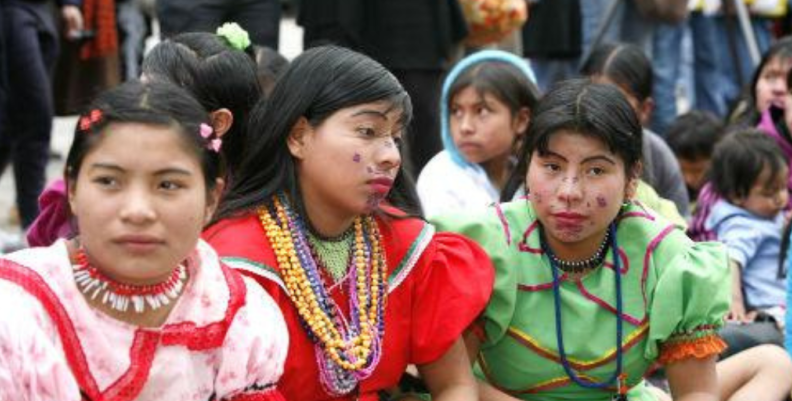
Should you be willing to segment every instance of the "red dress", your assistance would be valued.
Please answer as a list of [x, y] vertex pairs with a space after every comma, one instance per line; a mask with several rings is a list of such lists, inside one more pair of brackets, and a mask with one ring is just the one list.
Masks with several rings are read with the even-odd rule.
[[[484, 309], [493, 288], [494, 270], [486, 253], [474, 243], [459, 235], [448, 233], [434, 233], [434, 226], [415, 218], [378, 220], [388, 266], [389, 286], [385, 315], [385, 328], [381, 360], [371, 376], [362, 381], [355, 392], [339, 399], [326, 394], [320, 382], [313, 342], [308, 337], [300, 322], [299, 316], [285, 290], [280, 278], [274, 253], [264, 230], [256, 214], [250, 214], [243, 217], [221, 221], [204, 232], [204, 238], [213, 246], [226, 263], [258, 281], [279, 305], [284, 315], [290, 335], [289, 348], [285, 369], [278, 387], [288, 401], [353, 400], [377, 401], [377, 392], [396, 385], [408, 364], [424, 364], [432, 362], [442, 356]], [[338, 306], [348, 306], [348, 293], [345, 288], [339, 287], [330, 292]]]

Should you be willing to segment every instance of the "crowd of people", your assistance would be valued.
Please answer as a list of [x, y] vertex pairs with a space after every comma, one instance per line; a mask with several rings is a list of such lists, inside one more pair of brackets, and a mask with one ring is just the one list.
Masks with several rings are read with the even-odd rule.
[[[58, 30], [47, 1], [0, 0], [0, 167], [13, 161], [21, 226], [26, 232], [25, 248], [0, 255], [0, 401], [169, 400], [287, 401], [482, 400], [780, 400], [792, 399], [792, 281], [789, 252], [792, 241], [792, 38], [773, 35], [769, 25], [787, 13], [765, 4], [750, 3], [749, 25], [756, 35], [735, 36], [736, 15], [726, 1], [690, 1], [684, 19], [656, 21], [632, 0], [510, 0], [513, 21], [478, 38], [470, 12], [476, 0], [302, 0], [297, 17], [305, 32], [303, 52], [290, 61], [277, 53], [279, 1], [156, 0], [162, 38], [144, 56], [123, 28], [143, 6], [136, 1], [66, 0], [58, 4], [65, 40], [79, 40], [81, 55], [121, 59], [126, 81], [95, 92], [79, 112], [62, 176], [44, 188], [54, 101], [49, 74], [58, 51]], [[691, 110], [680, 115], [667, 104], [670, 90], [676, 94], [681, 37], [686, 30], [696, 42]], [[764, 51], [755, 69], [741, 55], [754, 43]], [[712, 57], [731, 64], [707, 70]], [[727, 81], [745, 92], [707, 84]]]

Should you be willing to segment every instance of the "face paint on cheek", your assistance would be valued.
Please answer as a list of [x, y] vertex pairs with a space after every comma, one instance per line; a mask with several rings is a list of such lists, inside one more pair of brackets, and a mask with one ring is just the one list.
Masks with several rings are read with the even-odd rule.
[[597, 204], [600, 208], [604, 208], [608, 206], [608, 203], [604, 196], [600, 195], [596, 197]]
[[532, 200], [538, 204], [541, 204], [543, 200], [543, 198], [541, 194], [537, 193], [532, 195]]
[[361, 155], [359, 153], [355, 152], [352, 159], [354, 163], [360, 163], [361, 159]]
[[372, 174], [374, 173], [374, 169], [370, 166], [367, 166], [366, 169], [367, 173]]

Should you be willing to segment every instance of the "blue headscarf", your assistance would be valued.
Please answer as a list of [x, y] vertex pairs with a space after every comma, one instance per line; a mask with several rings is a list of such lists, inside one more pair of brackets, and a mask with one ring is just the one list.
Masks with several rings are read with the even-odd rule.
[[530, 81], [536, 84], [536, 76], [526, 60], [508, 52], [497, 50], [484, 50], [475, 53], [463, 59], [455, 65], [446, 78], [443, 85], [440, 106], [441, 130], [441, 137], [443, 142], [444, 148], [448, 153], [453, 161], [461, 167], [469, 167], [478, 170], [483, 169], [478, 164], [472, 163], [465, 159], [456, 146], [453, 141], [450, 130], [448, 104], [448, 93], [450, 88], [459, 76], [462, 73], [470, 67], [478, 63], [486, 61], [499, 61], [508, 63], [513, 65], [522, 71]]

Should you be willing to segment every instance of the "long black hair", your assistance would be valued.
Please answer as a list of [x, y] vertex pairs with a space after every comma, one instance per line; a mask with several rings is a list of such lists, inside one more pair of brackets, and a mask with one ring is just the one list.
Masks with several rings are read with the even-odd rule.
[[633, 44], [618, 44], [610, 43], [601, 45], [594, 50], [587, 62], [581, 69], [582, 74], [589, 77], [600, 75], [607, 78], [626, 90], [642, 102], [651, 96], [653, 88], [653, 73], [651, 63], [640, 47]]
[[252, 45], [243, 51], [231, 47], [226, 40], [215, 34], [202, 32], [180, 34], [164, 40], [152, 49], [143, 61], [142, 72], [146, 79], [171, 82], [188, 90], [209, 112], [224, 108], [229, 109], [233, 115], [233, 124], [223, 137], [223, 146], [222, 151], [226, 158], [230, 177], [234, 176], [239, 166], [245, 151], [244, 143], [247, 130], [247, 123], [251, 109], [262, 96], [263, 92], [258, 80], [257, 70]]
[[[525, 179], [533, 153], [546, 154], [551, 136], [562, 131], [570, 131], [595, 138], [603, 142], [610, 150], [624, 161], [627, 177], [635, 177], [642, 156], [642, 128], [632, 107], [621, 92], [614, 85], [592, 83], [589, 79], [577, 79], [562, 82], [553, 87], [537, 104], [527, 136], [520, 152], [518, 164], [501, 196], [502, 201], [510, 201], [520, 186], [525, 184]], [[526, 187], [526, 192], [531, 189]]]
[[[249, 123], [245, 158], [221, 204], [217, 216], [217, 220], [249, 211], [265, 203], [275, 194], [281, 191], [287, 192], [296, 203], [298, 208], [302, 209], [294, 160], [287, 146], [287, 139], [299, 118], [304, 117], [310, 125], [316, 127], [336, 112], [342, 109], [371, 102], [386, 101], [401, 111], [402, 126], [408, 125], [412, 115], [412, 108], [409, 96], [394, 76], [380, 64], [366, 56], [344, 48], [332, 46], [311, 48], [294, 59], [275, 85], [268, 100], [257, 104], [252, 113]], [[419, 208], [412, 181], [401, 168], [392, 189], [387, 198], [388, 203], [412, 214], [419, 214]]]

